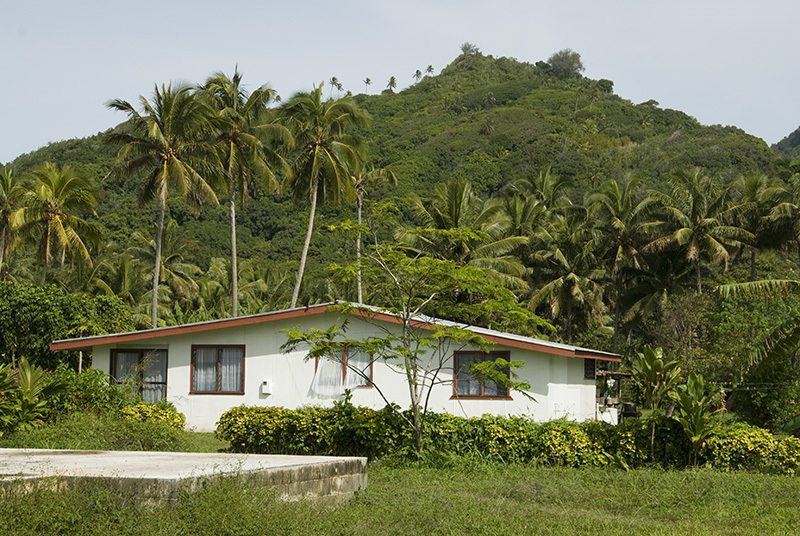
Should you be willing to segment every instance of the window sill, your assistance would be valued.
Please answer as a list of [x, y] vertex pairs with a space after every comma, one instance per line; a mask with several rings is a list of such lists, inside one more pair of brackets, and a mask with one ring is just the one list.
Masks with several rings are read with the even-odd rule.
[[234, 392], [212, 391], [190, 391], [190, 395], [194, 394], [205, 395], [245, 395], [244, 391]]
[[503, 396], [462, 396], [454, 395], [450, 397], [450, 400], [513, 400], [513, 398], [507, 395]]

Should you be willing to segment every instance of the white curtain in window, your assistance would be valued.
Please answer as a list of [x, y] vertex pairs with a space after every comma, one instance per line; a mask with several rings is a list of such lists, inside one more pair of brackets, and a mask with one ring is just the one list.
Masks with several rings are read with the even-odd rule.
[[370, 385], [371, 375], [371, 354], [355, 349], [348, 348], [346, 353], [347, 367], [345, 374], [345, 388], [349, 389], [360, 386]]
[[115, 353], [115, 369], [112, 374], [117, 381], [138, 381], [138, 375], [136, 369], [139, 362], [139, 351], [127, 352], [119, 351]]
[[243, 382], [243, 370], [244, 360], [243, 349], [239, 347], [224, 347], [221, 349], [220, 362], [220, 391], [227, 392], [239, 392], [243, 391], [242, 380]]
[[217, 391], [217, 347], [195, 347], [193, 389], [195, 391]]
[[341, 395], [344, 391], [342, 375], [342, 363], [328, 359], [320, 359], [317, 363], [316, 371], [311, 386], [311, 394], [323, 397], [331, 397]]
[[142, 398], [147, 402], [154, 403], [166, 397], [167, 353], [165, 350], [154, 350], [144, 355], [143, 360], [143, 373]]
[[481, 362], [483, 358], [482, 354], [477, 352], [473, 353], [468, 353], [464, 352], [456, 355], [458, 368], [456, 378], [456, 387], [457, 395], [462, 396], [481, 396], [481, 390], [480, 382], [474, 379], [469, 370], [469, 365]]

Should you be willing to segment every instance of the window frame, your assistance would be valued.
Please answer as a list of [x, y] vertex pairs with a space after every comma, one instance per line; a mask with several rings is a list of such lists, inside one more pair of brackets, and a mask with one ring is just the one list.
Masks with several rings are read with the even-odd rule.
[[144, 370], [139, 370], [137, 381], [139, 385], [138, 390], [139, 396], [143, 396], [143, 390], [145, 385], [154, 385], [163, 386], [164, 393], [164, 397], [158, 400], [165, 400], [167, 396], [169, 369], [169, 353], [167, 348], [112, 348], [110, 352], [109, 373], [109, 377], [112, 383], [120, 385], [130, 383], [116, 377], [117, 361], [117, 353], [138, 353], [137, 364], [137, 368], [142, 366], [143, 361], [145, 357], [155, 352], [164, 352], [165, 356], [165, 364], [164, 379], [162, 382], [144, 381]]
[[[191, 348], [190, 371], [190, 387], [189, 394], [236, 395], [243, 395], [245, 392], [245, 376], [246, 354], [246, 349], [245, 345], [229, 344], [192, 344]], [[216, 381], [217, 389], [212, 391], [200, 390], [195, 390], [195, 370], [196, 348], [215, 348], [217, 352]], [[219, 391], [221, 379], [221, 350], [231, 348], [240, 348], [242, 352], [241, 391]]]
[[474, 355], [478, 354], [483, 356], [482, 362], [490, 358], [493, 360], [500, 358], [510, 361], [510, 351], [492, 351], [488, 352], [474, 351], [455, 351], [453, 354], [453, 390], [451, 399], [466, 400], [513, 400], [509, 388], [505, 387], [505, 394], [495, 395], [488, 395], [484, 394], [485, 387], [483, 381], [478, 382], [481, 390], [481, 395], [458, 395], [458, 378], [459, 366], [458, 359], [459, 355]]
[[[374, 387], [374, 354], [370, 353], [369, 374], [369, 379], [364, 383], [354, 386], [354, 388], [370, 388]], [[342, 367], [342, 385], [346, 385], [348, 371], [353, 374], [357, 373], [348, 370], [347, 363], [347, 345], [342, 345], [341, 363]], [[320, 360], [318, 356], [315, 360], [315, 366], [314, 371], [316, 375], [318, 369]], [[359, 376], [362, 381], [364, 378]]]

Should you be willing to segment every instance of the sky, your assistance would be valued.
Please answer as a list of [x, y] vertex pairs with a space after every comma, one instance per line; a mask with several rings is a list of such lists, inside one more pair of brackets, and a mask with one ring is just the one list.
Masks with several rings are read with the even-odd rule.
[[124, 120], [124, 115], [104, 105], [113, 98], [136, 101], [140, 95], [150, 98], [156, 84], [183, 81], [197, 84], [218, 70], [230, 75], [237, 66], [250, 90], [267, 83], [285, 98], [336, 76], [347, 91], [365, 92], [364, 78], [373, 80], [368, 93], [380, 93], [391, 76], [397, 77], [399, 90], [413, 83], [412, 73], [432, 65], [437, 73], [457, 57], [463, 42], [474, 43], [483, 54], [511, 57], [526, 62], [546, 61], [554, 52], [567, 48], [580, 52], [587, 77], [612, 79], [616, 94], [637, 104], [654, 98], [662, 107], [681, 110], [704, 124], [734, 125], [772, 145], [800, 126], [800, 70], [796, 64], [800, 41], [800, 3], [795, 0], [673, 0], [669, 3], [646, 0], [475, 1], [471, 0], [336, 0], [299, 2], [179, 0], [71, 0], [0, 0], [0, 164], [55, 141], [96, 135]]

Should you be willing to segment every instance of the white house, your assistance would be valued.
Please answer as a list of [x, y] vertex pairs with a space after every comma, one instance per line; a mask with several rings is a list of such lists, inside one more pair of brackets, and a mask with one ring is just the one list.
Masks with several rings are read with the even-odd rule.
[[[404, 408], [411, 406], [406, 380], [391, 364], [363, 355], [349, 355], [350, 365], [358, 364], [372, 382], [331, 361], [308, 360], [302, 351], [284, 353], [279, 349], [288, 339], [283, 329], [327, 329], [338, 321], [341, 313], [324, 304], [263, 314], [132, 332], [56, 341], [51, 344], [51, 350], [83, 349], [92, 351], [93, 365], [119, 381], [138, 374], [144, 398], [151, 402], [165, 397], [186, 415], [188, 425], [199, 431], [211, 431], [223, 411], [239, 405], [265, 405], [295, 408], [306, 405], [327, 405], [340, 398], [345, 388], [351, 389], [353, 403], [378, 409], [386, 406], [375, 385], [393, 402]], [[439, 377], [449, 381], [432, 388], [429, 409], [463, 416], [498, 415], [524, 415], [540, 421], [564, 417], [578, 421], [596, 417], [595, 360], [621, 361], [618, 355], [475, 327], [466, 328], [496, 344], [488, 354], [468, 348], [458, 348], [447, 355]], [[520, 393], [499, 388], [497, 384], [476, 381], [465, 368], [467, 364], [495, 357], [524, 362], [517, 379], [530, 383], [529, 398]], [[367, 320], [357, 313], [350, 313], [346, 338], [358, 339], [383, 333], [380, 328], [399, 329], [399, 322], [393, 315], [377, 313]], [[436, 324], [458, 325], [435, 319]]]

